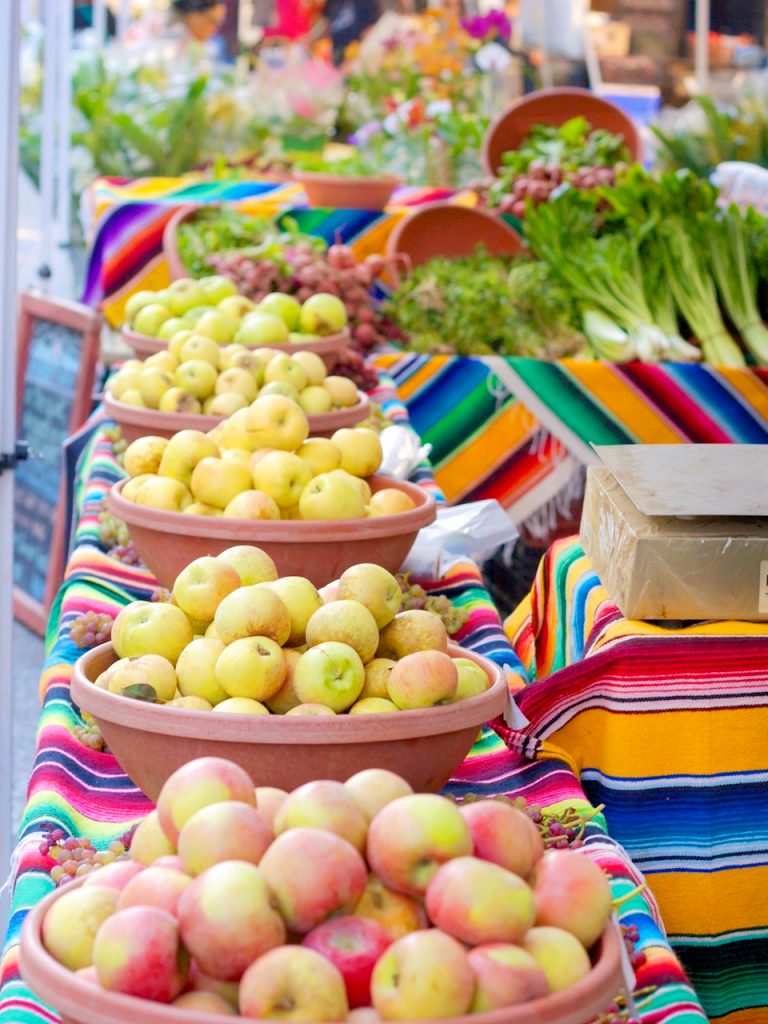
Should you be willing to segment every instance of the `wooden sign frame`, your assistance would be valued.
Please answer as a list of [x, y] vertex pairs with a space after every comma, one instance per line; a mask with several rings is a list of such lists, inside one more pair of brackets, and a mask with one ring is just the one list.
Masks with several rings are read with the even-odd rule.
[[[34, 291], [20, 293], [16, 345], [16, 410], [17, 432], [21, 426], [30, 350], [34, 337], [35, 323], [42, 321], [63, 327], [83, 336], [79, 370], [67, 427], [67, 437], [81, 427], [92, 411], [94, 383], [100, 348], [100, 334], [103, 321], [101, 314], [82, 304], [50, 297]], [[39, 602], [19, 588], [14, 586], [13, 597], [14, 618], [39, 634], [44, 635], [50, 610], [63, 578], [67, 549], [66, 527], [67, 517], [66, 501], [67, 487], [62, 464], [56, 514], [53, 524], [49, 560], [43, 601]]]

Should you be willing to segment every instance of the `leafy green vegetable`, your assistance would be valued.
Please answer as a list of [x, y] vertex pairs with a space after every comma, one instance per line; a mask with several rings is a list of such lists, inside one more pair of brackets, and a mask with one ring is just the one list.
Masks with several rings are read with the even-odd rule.
[[725, 310], [756, 360], [763, 365], [768, 364], [768, 331], [762, 321], [757, 304], [757, 284], [754, 265], [750, 262], [746, 221], [737, 207], [731, 207], [712, 220], [709, 228], [710, 242], [709, 253], [717, 288]]
[[665, 170], [686, 168], [703, 178], [708, 177], [720, 163], [728, 161], [742, 161], [768, 167], [768, 121], [764, 100], [759, 97], [741, 97], [734, 106], [725, 107], [706, 94], [692, 100], [700, 110], [702, 123], [700, 127], [692, 127], [687, 124], [665, 131], [657, 126], [651, 127], [660, 144], [656, 162]]
[[593, 129], [585, 118], [580, 116], [570, 119], [559, 126], [535, 125], [518, 149], [504, 154], [502, 158], [502, 175], [508, 182], [527, 170], [534, 161], [541, 161], [546, 164], [556, 165], [564, 171], [573, 171], [582, 167], [610, 167], [629, 160], [629, 153], [622, 137], [601, 129]]

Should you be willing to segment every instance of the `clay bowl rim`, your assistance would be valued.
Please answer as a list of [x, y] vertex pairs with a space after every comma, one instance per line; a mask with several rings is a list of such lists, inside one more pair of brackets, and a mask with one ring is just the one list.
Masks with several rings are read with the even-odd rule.
[[[107, 388], [103, 396], [103, 402], [106, 412], [120, 425], [124, 423], [132, 427], [148, 428], [148, 434], [152, 434], [152, 430], [177, 432], [182, 429], [198, 429], [205, 432], [213, 429], [225, 420], [227, 416], [213, 416], [205, 414], [171, 413], [144, 407], [131, 405], [116, 399]], [[322, 431], [340, 429], [354, 422], [365, 419], [370, 409], [370, 400], [366, 394], [358, 389], [358, 402], [354, 405], [327, 413], [307, 415], [311, 437]], [[195, 421], [183, 427], [177, 425], [181, 419]]]
[[[494, 165], [490, 152], [494, 136], [498, 128], [508, 118], [521, 110], [525, 112], [540, 101], [555, 97], [563, 99], [586, 99], [590, 102], [595, 101], [612, 109], [617, 118], [625, 123], [625, 130], [622, 134], [632, 159], [636, 161], [640, 159], [642, 154], [642, 140], [637, 127], [629, 116], [618, 105], [588, 89], [572, 86], [564, 86], [538, 90], [526, 95], [513, 103], [500, 113], [489, 126], [484, 137], [481, 149], [481, 160], [485, 173], [496, 179], [501, 163]], [[559, 120], [530, 121], [526, 127], [526, 133], [537, 123], [558, 126], [577, 114], [571, 112]], [[513, 146], [512, 148], [505, 151], [515, 151]]]
[[[291, 355], [301, 351], [309, 351], [319, 355], [328, 354], [339, 351], [347, 346], [351, 339], [350, 329], [346, 328], [342, 331], [300, 342], [287, 342], [270, 345], [245, 345], [245, 349], [254, 350], [261, 348], [270, 348]], [[151, 350], [151, 354], [165, 351], [170, 343], [166, 340], [156, 338], [134, 331], [126, 322], [120, 329], [122, 338], [135, 353], [147, 352]]]
[[456, 733], [492, 720], [502, 713], [508, 700], [508, 685], [504, 673], [495, 663], [456, 644], [449, 642], [448, 653], [453, 657], [467, 657], [482, 667], [492, 682], [485, 692], [456, 703], [426, 709], [379, 713], [374, 715], [298, 716], [273, 715], [265, 716], [232, 713], [222, 714], [137, 702], [95, 687], [92, 680], [117, 659], [111, 641], [92, 649], [78, 659], [74, 666], [71, 687], [73, 700], [96, 718], [102, 718], [123, 727], [140, 728], [144, 732], [193, 739], [204, 737], [214, 742], [250, 743], [255, 746], [292, 745], [332, 746], [364, 742], [392, 742]]
[[[83, 878], [56, 889], [33, 906], [26, 915], [21, 931], [20, 970], [22, 977], [33, 993], [37, 992], [35, 982], [43, 978], [41, 998], [51, 1003], [56, 1010], [75, 1021], [83, 1021], [82, 1012], [86, 1009], [86, 1024], [123, 1024], [150, 1019], [153, 1024], [218, 1024], [223, 1018], [219, 1015], [178, 1009], [171, 1006], [104, 990], [99, 986], [84, 980], [56, 961], [46, 950], [42, 941], [42, 924], [49, 907], [65, 893], [75, 890], [85, 883]], [[443, 1020], [402, 1022], [405, 1024], [514, 1024], [553, 1019], [560, 1012], [569, 1022], [584, 1021], [598, 996], [607, 1004], [622, 989], [620, 941], [616, 924], [610, 919], [597, 943], [590, 973], [568, 989], [516, 1006]], [[250, 1021], [239, 1014], [228, 1019], [237, 1022]], [[572, 1007], [586, 1004], [584, 1014]], [[617, 988], [606, 995], [615, 980]]]
[[[176, 536], [191, 536], [225, 540], [232, 536], [234, 543], [244, 543], [242, 536], [244, 524], [251, 524], [259, 538], [252, 543], [325, 543], [398, 536], [417, 531], [436, 520], [436, 503], [434, 497], [419, 485], [381, 474], [367, 478], [374, 491], [390, 487], [403, 491], [416, 502], [416, 508], [401, 512], [361, 519], [341, 520], [251, 520], [193, 515], [143, 506], [122, 497], [121, 491], [127, 481], [123, 480], [113, 484], [109, 492], [109, 505], [112, 512], [129, 526], [133, 525]], [[361, 531], [360, 525], [365, 523], [365, 529]]]

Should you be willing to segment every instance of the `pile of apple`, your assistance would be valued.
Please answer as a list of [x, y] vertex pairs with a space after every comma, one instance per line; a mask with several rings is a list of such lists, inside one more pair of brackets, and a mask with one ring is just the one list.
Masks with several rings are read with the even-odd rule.
[[50, 908], [43, 922], [43, 942], [54, 958], [92, 984], [114, 992], [223, 1016], [314, 1022], [413, 1020], [455, 1017], [518, 1005], [569, 988], [591, 971], [589, 950], [602, 934], [613, 908], [609, 883], [599, 867], [577, 851], [545, 851], [537, 828], [523, 812], [491, 799], [460, 806], [437, 794], [414, 794], [406, 781], [391, 772], [372, 768], [341, 782], [311, 781], [288, 794], [272, 788], [255, 789], [240, 767], [219, 758], [205, 758], [187, 764], [167, 780], [154, 811], [135, 830], [130, 859], [93, 870], [79, 888], [65, 891]]
[[124, 466], [130, 478], [121, 489], [124, 499], [154, 508], [190, 514], [259, 520], [295, 519], [310, 520], [346, 520], [404, 512], [416, 507], [412, 499], [398, 488], [386, 487], [373, 494], [367, 480], [379, 469], [383, 455], [379, 434], [368, 428], [340, 428], [329, 438], [309, 437], [309, 422], [303, 409], [284, 395], [266, 395], [232, 414], [207, 433], [195, 430], [180, 430], [169, 439], [151, 435], [133, 440], [124, 453]]
[[460, 701], [486, 691], [490, 683], [486, 672], [474, 661], [447, 655], [448, 635], [440, 616], [425, 610], [400, 611], [401, 589], [395, 577], [377, 564], [362, 564], [351, 567], [321, 594], [306, 577], [279, 577], [272, 559], [258, 547], [240, 546], [192, 561], [174, 582], [171, 603], [135, 601], [121, 610], [113, 624], [111, 638], [118, 660], [97, 678], [94, 684], [115, 694], [193, 709], [233, 713], [307, 715], [361, 714], [405, 711]]
[[221, 345], [236, 343], [251, 347], [259, 347], [316, 340], [321, 337], [337, 334], [346, 329], [348, 321], [346, 307], [338, 297], [327, 293], [316, 293], [301, 303], [294, 297], [278, 292], [268, 295], [257, 304], [239, 294], [234, 283], [225, 276], [213, 275], [197, 280], [186, 278], [175, 280], [169, 287], [156, 292], [147, 290], [137, 292], [127, 300], [125, 310], [128, 326], [137, 333], [169, 342], [180, 332], [191, 331], [208, 337]]
[[347, 378], [328, 374], [324, 361], [314, 352], [287, 353], [268, 348], [252, 350], [241, 344], [220, 345], [208, 337], [189, 331], [180, 331], [172, 338], [167, 349], [143, 360], [128, 360], [109, 382], [108, 389], [114, 398], [131, 405], [172, 413], [228, 416], [249, 406], [258, 396], [281, 395], [298, 403], [307, 415], [318, 415], [357, 405], [359, 397], [355, 384]]

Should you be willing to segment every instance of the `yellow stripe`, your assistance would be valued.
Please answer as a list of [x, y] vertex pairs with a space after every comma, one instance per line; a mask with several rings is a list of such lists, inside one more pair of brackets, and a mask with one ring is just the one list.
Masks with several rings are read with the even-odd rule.
[[406, 401], [410, 398], [425, 384], [440, 373], [448, 361], [453, 357], [445, 355], [440, 355], [432, 357], [422, 366], [413, 373], [409, 378], [398, 385], [398, 396], [402, 401]]
[[718, 374], [724, 378], [734, 390], [738, 392], [759, 416], [768, 421], [768, 387], [751, 371], [744, 369], [718, 367]]
[[[641, 635], [660, 637], [677, 637], [685, 635], [729, 637], [734, 636], [768, 636], [768, 624], [739, 621], [729, 621], [701, 623], [670, 629], [640, 620], [623, 619], [606, 627], [594, 647], [595, 652], [613, 640]], [[586, 620], [591, 623], [595, 620], [591, 610]], [[600, 587], [596, 588], [604, 597], [608, 594]]]
[[768, 867], [730, 869], [710, 873], [676, 872], [646, 875], [646, 879], [659, 904], [666, 929], [671, 934], [689, 934], [705, 936], [728, 931], [752, 928], [763, 928], [765, 924], [765, 902], [756, 894], [764, 893], [768, 884]]
[[164, 255], [159, 255], [145, 265], [139, 273], [129, 281], [125, 288], [111, 296], [110, 300], [104, 304], [102, 311], [109, 324], [113, 327], [119, 327], [125, 320], [125, 305], [129, 297], [136, 292], [144, 289], [155, 291], [165, 288], [170, 284], [171, 278]]
[[562, 361], [571, 375], [614, 416], [617, 421], [632, 431], [640, 443], [679, 443], [683, 440], [682, 435], [653, 410], [644, 398], [640, 395], [608, 365], [595, 361], [567, 359]]

